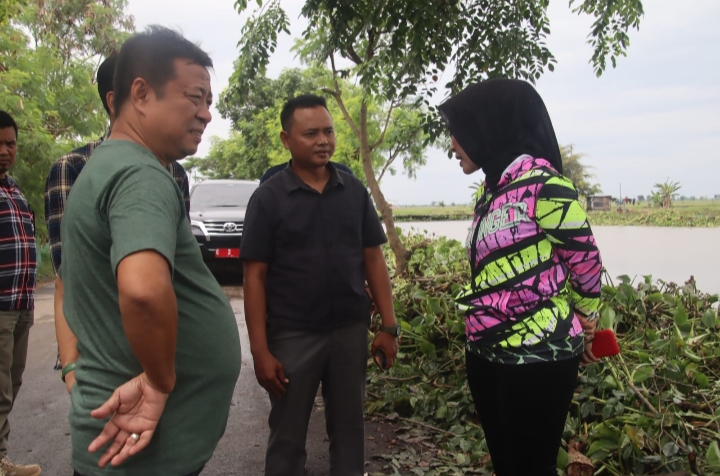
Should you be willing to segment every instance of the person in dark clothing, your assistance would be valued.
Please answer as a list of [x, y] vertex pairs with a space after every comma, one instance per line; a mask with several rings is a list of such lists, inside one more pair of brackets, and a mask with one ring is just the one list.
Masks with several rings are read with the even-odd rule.
[[18, 147], [18, 127], [14, 119], [6, 111], [0, 111], [0, 270], [0, 366], [0, 476], [39, 476], [42, 469], [37, 465], [21, 465], [11, 463], [7, 456], [10, 430], [9, 416], [19, 393], [26, 364], [30, 330], [34, 323], [34, 295], [36, 284], [37, 257], [34, 213], [18, 185], [8, 174], [9, 169], [15, 164]]
[[560, 151], [549, 115], [540, 96], [528, 82], [496, 78], [472, 85], [440, 105], [439, 110], [451, 133], [452, 149], [466, 175], [483, 170], [486, 179], [477, 192], [474, 218], [467, 242], [472, 279], [457, 301], [466, 312], [466, 364], [468, 381], [497, 476], [557, 476], [556, 460], [567, 415], [577, 381], [579, 366], [597, 361], [591, 350], [600, 295], [601, 259], [585, 212], [571, 181], [563, 177]]
[[241, 255], [244, 265], [245, 314], [257, 381], [269, 392], [272, 406], [269, 421], [271, 431], [266, 455], [265, 476], [303, 476], [306, 457], [305, 444], [309, 419], [318, 387], [321, 382], [330, 444], [330, 475], [335, 476], [363, 476], [365, 467], [363, 407], [365, 388], [370, 299], [363, 286], [366, 278], [382, 319], [382, 326], [372, 345], [372, 354], [382, 349], [388, 369], [396, 358], [399, 329], [394, 313], [390, 279], [381, 246], [387, 240], [366, 187], [357, 179], [329, 162], [336, 147], [333, 122], [323, 98], [316, 96], [301, 96], [287, 102], [281, 114], [282, 140], [292, 157], [290, 163], [256, 190], [249, 203], [245, 219]]

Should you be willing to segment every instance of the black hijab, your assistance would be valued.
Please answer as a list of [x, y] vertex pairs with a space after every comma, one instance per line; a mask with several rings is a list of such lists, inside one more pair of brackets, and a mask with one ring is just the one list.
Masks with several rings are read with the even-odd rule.
[[439, 106], [439, 110], [451, 133], [472, 161], [482, 169], [486, 176], [486, 184], [492, 191], [496, 188], [503, 172], [518, 156], [524, 154], [546, 159], [558, 172], [562, 174], [562, 162], [559, 147], [548, 112], [540, 96], [532, 85], [524, 81], [511, 79], [493, 79], [471, 85]]

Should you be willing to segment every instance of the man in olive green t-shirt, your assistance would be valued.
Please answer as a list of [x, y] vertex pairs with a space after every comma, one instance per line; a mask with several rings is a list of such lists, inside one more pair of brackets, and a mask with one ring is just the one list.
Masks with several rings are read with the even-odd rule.
[[73, 187], [62, 224], [63, 260], [59, 273], [65, 290], [63, 309], [69, 327], [76, 336], [79, 354], [71, 396], [72, 465], [76, 475], [197, 476], [210, 458], [225, 430], [231, 399], [240, 369], [240, 344], [234, 313], [221, 289], [204, 264], [187, 219], [181, 191], [165, 167], [171, 162], [195, 153], [201, 135], [210, 119], [210, 58], [196, 46], [171, 30], [156, 27], [132, 37], [124, 44], [119, 55], [115, 83], [115, 111], [120, 111], [110, 137], [98, 148]]

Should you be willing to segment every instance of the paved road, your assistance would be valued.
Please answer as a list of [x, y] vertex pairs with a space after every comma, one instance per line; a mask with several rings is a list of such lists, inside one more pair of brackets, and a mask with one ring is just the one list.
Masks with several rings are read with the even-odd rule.
[[[58, 372], [53, 370], [57, 351], [53, 320], [53, 285], [49, 284], [39, 288], [36, 295], [35, 324], [31, 331], [28, 362], [22, 387], [10, 419], [12, 427], [9, 455], [17, 463], [39, 463], [45, 476], [71, 476], [69, 425], [67, 421], [69, 398]], [[266, 394], [257, 384], [254, 375], [242, 307], [242, 289], [238, 286], [224, 286], [233, 307], [240, 332], [242, 345], [242, 370], [235, 391], [226, 433], [202, 476], [257, 476], [263, 474], [263, 462], [268, 434], [267, 423], [269, 404]], [[308, 438], [308, 451], [307, 474], [311, 476], [322, 476], [328, 473], [327, 443], [321, 406], [317, 406], [312, 416]], [[373, 424], [373, 429], [377, 429], [378, 424]]]

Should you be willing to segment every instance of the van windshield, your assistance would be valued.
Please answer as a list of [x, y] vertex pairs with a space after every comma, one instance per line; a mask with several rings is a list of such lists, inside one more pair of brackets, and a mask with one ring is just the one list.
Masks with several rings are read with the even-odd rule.
[[257, 188], [259, 184], [237, 183], [225, 183], [219, 182], [207, 181], [196, 186], [192, 192], [191, 199], [191, 209], [195, 210], [200, 209], [224, 207], [246, 207], [252, 194]]

